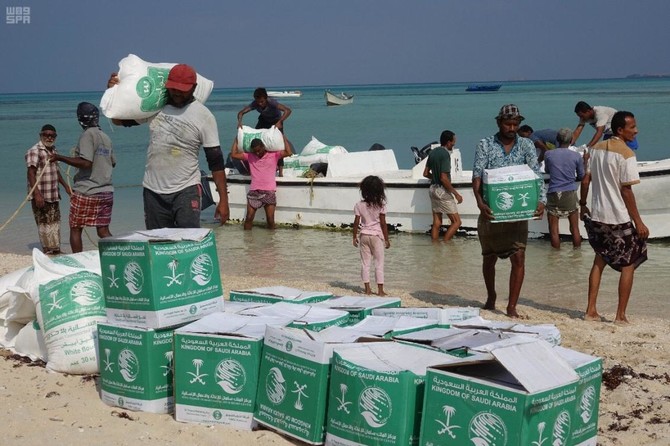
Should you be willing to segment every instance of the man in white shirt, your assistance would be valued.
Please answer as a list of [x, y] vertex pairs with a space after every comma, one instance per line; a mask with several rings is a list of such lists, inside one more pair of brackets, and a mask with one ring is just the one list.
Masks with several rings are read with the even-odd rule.
[[[632, 288], [635, 269], [647, 259], [647, 248], [645, 240], [649, 237], [649, 231], [640, 216], [631, 186], [640, 182], [635, 154], [626, 144], [634, 139], [638, 131], [634, 115], [626, 111], [618, 111], [612, 118], [613, 137], [592, 147], [587, 167], [587, 172], [582, 181], [580, 197], [580, 213], [585, 224], [590, 243], [595, 252], [595, 258], [589, 277], [588, 302], [584, 320], [593, 321], [603, 320], [595, 307], [603, 270], [607, 264], [620, 273], [618, 290], [620, 298], [614, 323], [627, 324], [626, 310]], [[593, 189], [591, 210], [586, 206], [589, 188], [592, 183]]]

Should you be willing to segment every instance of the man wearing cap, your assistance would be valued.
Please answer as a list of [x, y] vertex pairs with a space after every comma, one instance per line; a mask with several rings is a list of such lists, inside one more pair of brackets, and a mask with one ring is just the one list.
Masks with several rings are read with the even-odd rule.
[[[516, 105], [509, 104], [502, 107], [496, 119], [499, 130], [496, 134], [481, 140], [476, 149], [473, 171], [473, 190], [480, 213], [477, 230], [483, 257], [482, 271], [487, 291], [487, 300], [483, 308], [489, 310], [495, 310], [497, 294], [495, 288], [495, 268], [498, 258], [509, 258], [511, 262], [507, 316], [515, 318], [519, 317], [516, 307], [525, 275], [525, 251], [528, 234], [528, 221], [493, 223], [494, 216], [491, 209], [483, 198], [482, 189], [482, 179], [485, 169], [493, 169], [502, 167], [527, 164], [536, 174], [540, 175], [535, 147], [531, 140], [517, 135], [520, 122], [524, 119]], [[534, 214], [536, 218], [542, 218], [546, 201], [546, 189], [543, 182], [537, 209]]]
[[[204, 148], [206, 158], [219, 194], [219, 201], [215, 214], [222, 224], [229, 219], [229, 211], [224, 161], [220, 146], [217, 124], [214, 115], [193, 96], [197, 81], [196, 71], [188, 65], [178, 64], [170, 70], [165, 86], [168, 93], [168, 102], [158, 114], [145, 120], [111, 120], [115, 125], [132, 126], [147, 122], [150, 129], [150, 137], [143, 186], [145, 224], [147, 229], [154, 229], [166, 227], [189, 228], [200, 227], [201, 190], [200, 181], [199, 158], [200, 146]], [[108, 88], [120, 82], [117, 76], [114, 72], [108, 82]]]
[[26, 152], [25, 159], [27, 166], [28, 191], [34, 217], [38, 228], [38, 233], [43, 252], [50, 255], [61, 253], [61, 244], [60, 231], [61, 217], [59, 205], [60, 198], [59, 183], [64, 187], [67, 193], [71, 195], [71, 189], [64, 180], [56, 164], [50, 162], [50, 156], [56, 152], [55, 142], [57, 135], [55, 127], [50, 124], [45, 124], [39, 134], [40, 140]]
[[111, 139], [99, 128], [99, 110], [94, 104], [83, 102], [77, 106], [77, 119], [83, 130], [75, 149], [74, 156], [70, 157], [54, 153], [51, 157], [51, 161], [61, 161], [78, 169], [74, 177], [73, 191], [70, 202], [69, 224], [70, 230], [70, 242], [73, 254], [83, 250], [82, 237], [83, 227], [96, 227], [97, 235], [101, 238], [112, 236], [109, 229], [112, 213], [113, 199], [112, 171], [116, 164]]

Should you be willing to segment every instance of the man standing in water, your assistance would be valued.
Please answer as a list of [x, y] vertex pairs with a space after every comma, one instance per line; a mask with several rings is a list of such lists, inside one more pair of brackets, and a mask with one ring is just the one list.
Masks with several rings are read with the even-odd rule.
[[55, 142], [57, 135], [55, 127], [50, 124], [45, 124], [39, 133], [40, 141], [29, 149], [25, 155], [27, 170], [28, 190], [31, 195], [31, 202], [33, 214], [37, 225], [42, 250], [45, 254], [56, 255], [61, 253], [61, 239], [60, 235], [61, 215], [59, 205], [60, 197], [59, 182], [70, 196], [71, 190], [63, 178], [56, 163], [51, 163], [50, 158], [56, 151]]
[[[618, 291], [618, 305], [614, 323], [627, 324], [626, 310], [632, 288], [635, 269], [647, 259], [647, 248], [645, 240], [649, 237], [649, 230], [643, 222], [638, 211], [632, 185], [640, 182], [635, 153], [626, 145], [633, 140], [638, 132], [634, 115], [626, 111], [618, 111], [612, 118], [613, 137], [594, 146], [591, 151], [586, 174], [582, 182], [580, 198], [580, 213], [584, 221], [590, 243], [595, 252], [595, 257], [589, 278], [587, 309], [585, 315], [586, 321], [600, 321], [601, 317], [597, 311], [596, 304], [603, 268], [607, 265], [620, 272]], [[593, 184], [592, 206], [590, 211], [586, 205], [590, 183]]]
[[[477, 229], [483, 257], [482, 271], [487, 291], [487, 299], [483, 309], [496, 310], [495, 268], [498, 258], [509, 258], [511, 262], [508, 303], [506, 313], [510, 317], [519, 317], [516, 307], [525, 275], [525, 252], [528, 235], [528, 221], [504, 222], [493, 223], [494, 216], [482, 193], [482, 179], [485, 169], [493, 169], [502, 167], [527, 164], [536, 174], [540, 174], [535, 147], [531, 140], [518, 136], [517, 131], [521, 122], [524, 118], [515, 104], [508, 104], [501, 108], [496, 120], [499, 129], [497, 133], [481, 140], [476, 149], [472, 182], [474, 193], [480, 213]], [[543, 182], [540, 197], [534, 216], [542, 219], [546, 201], [546, 188]]]
[[423, 176], [431, 180], [431, 185], [429, 191], [431, 202], [433, 221], [431, 228], [431, 237], [433, 241], [438, 240], [440, 231], [443, 221], [443, 214], [447, 215], [451, 223], [444, 236], [444, 241], [450, 241], [461, 226], [461, 222], [456, 203], [462, 203], [463, 199], [451, 183], [451, 151], [456, 143], [456, 137], [453, 131], [446, 130], [441, 133], [440, 140], [441, 146], [431, 151], [424, 169]]
[[[200, 216], [201, 200], [199, 160], [200, 149], [202, 145], [219, 194], [219, 200], [214, 217], [219, 218], [222, 225], [229, 219], [228, 197], [223, 155], [220, 147], [217, 124], [214, 115], [201, 103], [194, 98], [197, 76], [195, 70], [188, 65], [178, 64], [170, 70], [165, 84], [168, 94], [168, 102], [157, 115], [142, 121], [112, 119], [115, 125], [132, 126], [148, 121], [150, 132], [150, 140], [143, 183], [145, 224], [147, 229], [167, 228], [200, 228]], [[108, 81], [108, 88], [120, 82], [115, 72]]]

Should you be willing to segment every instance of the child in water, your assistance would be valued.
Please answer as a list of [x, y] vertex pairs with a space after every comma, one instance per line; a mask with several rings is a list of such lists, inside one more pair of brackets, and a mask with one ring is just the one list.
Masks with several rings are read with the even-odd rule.
[[361, 277], [364, 283], [365, 294], [372, 294], [370, 286], [370, 263], [374, 258], [375, 268], [375, 275], [379, 296], [385, 296], [384, 287], [384, 248], [390, 248], [389, 236], [385, 218], [386, 210], [386, 203], [385, 186], [383, 180], [376, 176], [367, 176], [362, 181], [360, 185], [361, 194], [363, 199], [355, 204], [354, 208], [355, 218], [353, 226], [353, 247], [360, 247], [361, 267]]

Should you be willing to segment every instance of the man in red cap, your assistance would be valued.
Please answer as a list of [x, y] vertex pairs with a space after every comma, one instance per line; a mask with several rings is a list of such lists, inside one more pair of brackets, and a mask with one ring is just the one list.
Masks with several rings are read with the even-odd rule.
[[[147, 122], [150, 128], [150, 139], [143, 185], [145, 224], [147, 229], [170, 227], [187, 228], [200, 226], [201, 194], [199, 160], [200, 146], [204, 148], [206, 158], [220, 197], [215, 214], [222, 224], [229, 219], [229, 211], [224, 161], [220, 145], [216, 119], [207, 107], [194, 98], [194, 93], [197, 83], [197, 75], [193, 68], [184, 64], [178, 64], [171, 69], [165, 84], [168, 94], [168, 101], [158, 114], [145, 120], [111, 120], [115, 125], [132, 126]], [[108, 89], [119, 82], [117, 74], [113, 73], [108, 82]]]

